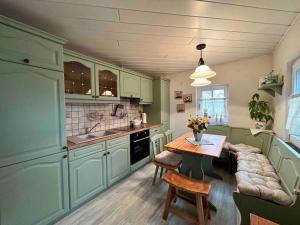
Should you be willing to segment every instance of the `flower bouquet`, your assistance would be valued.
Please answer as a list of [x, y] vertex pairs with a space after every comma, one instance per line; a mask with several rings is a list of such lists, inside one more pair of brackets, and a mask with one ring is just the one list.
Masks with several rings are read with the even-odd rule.
[[208, 118], [206, 117], [200, 118], [202, 117], [190, 117], [188, 120], [188, 122], [187, 127], [191, 128], [193, 131], [194, 137], [196, 142], [202, 141], [201, 140], [204, 130], [206, 130], [208, 125]]

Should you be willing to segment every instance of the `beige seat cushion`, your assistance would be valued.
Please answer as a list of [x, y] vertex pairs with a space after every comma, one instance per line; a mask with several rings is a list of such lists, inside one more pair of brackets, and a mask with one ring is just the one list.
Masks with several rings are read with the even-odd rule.
[[257, 153], [247, 152], [237, 152], [237, 160], [240, 161], [257, 161], [267, 163], [269, 163], [269, 161], [267, 157], [265, 155]]
[[223, 146], [223, 149], [229, 151], [230, 142], [229, 144], [229, 142], [225, 142]]
[[238, 162], [237, 171], [242, 171], [250, 173], [257, 174], [262, 176], [271, 177], [277, 180], [279, 180], [279, 178], [276, 173], [274, 169], [270, 163], [269, 162], [269, 161], [264, 162], [262, 161], [253, 161], [241, 160], [239, 161]]
[[261, 153], [261, 149], [260, 149], [256, 147], [244, 144], [229, 144], [229, 148], [231, 151], [238, 152], [246, 152], [257, 153]]
[[267, 177], [256, 174], [249, 173], [245, 172], [238, 172], [236, 173], [237, 185], [240, 192], [245, 194], [258, 197], [264, 199], [276, 202], [276, 203], [284, 205], [289, 205], [293, 202], [292, 201], [291, 197], [286, 193], [284, 191], [281, 186], [277, 180], [271, 177]]
[[156, 155], [154, 161], [167, 165], [173, 166], [177, 166], [182, 160], [182, 156], [179, 154], [165, 150], [165, 151], [162, 152]]

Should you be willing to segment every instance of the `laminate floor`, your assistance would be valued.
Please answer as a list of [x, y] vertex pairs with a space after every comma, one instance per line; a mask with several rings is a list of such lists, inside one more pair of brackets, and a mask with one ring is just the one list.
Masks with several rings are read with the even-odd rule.
[[[150, 163], [107, 190], [60, 221], [55, 225], [185, 225], [189, 224], [170, 213], [167, 221], [162, 220], [162, 215], [164, 207], [164, 202], [168, 185], [158, 179], [155, 187], [151, 185], [152, 179], [154, 172], [154, 165]], [[212, 217], [209, 223], [211, 225], [236, 225], [238, 213], [232, 197], [232, 192], [236, 189], [235, 176], [218, 168], [217, 173], [223, 177], [223, 180], [212, 179], [213, 185], [212, 191], [209, 199], [218, 209], [217, 213], [212, 212]], [[195, 212], [194, 206], [178, 198], [176, 205], [177, 207], [181, 207], [191, 212]]]

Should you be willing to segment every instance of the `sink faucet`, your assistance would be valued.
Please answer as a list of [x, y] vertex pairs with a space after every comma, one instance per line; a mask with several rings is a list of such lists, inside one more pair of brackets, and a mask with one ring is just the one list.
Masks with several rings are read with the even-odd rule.
[[86, 130], [86, 134], [88, 134], [97, 127], [100, 123], [99, 121], [98, 123], [97, 123], [89, 129], [87, 127]]

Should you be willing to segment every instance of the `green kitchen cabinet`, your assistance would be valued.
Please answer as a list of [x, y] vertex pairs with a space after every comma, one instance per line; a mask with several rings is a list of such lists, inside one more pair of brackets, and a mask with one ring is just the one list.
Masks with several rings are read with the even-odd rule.
[[141, 95], [140, 94], [141, 91], [140, 86], [141, 84], [140, 79], [142, 79], [138, 76], [122, 71], [120, 73], [120, 83], [121, 97], [138, 98], [140, 98]]
[[64, 125], [64, 110], [65, 104], [64, 99], [63, 80], [63, 76], [62, 72], [52, 70], [48, 70], [15, 63], [0, 61], [0, 100], [1, 104], [0, 117], [0, 125], [1, 123], [0, 136], [1, 149], [0, 158], [0, 167], [6, 166], [12, 164], [64, 151], [64, 147], [66, 143]]
[[129, 143], [126, 143], [113, 147], [107, 149], [107, 175], [108, 185], [111, 185], [124, 177], [130, 173], [130, 147]]
[[90, 61], [79, 58], [69, 55], [65, 53], [64, 56], [64, 74], [65, 92], [66, 98], [71, 99], [93, 100], [96, 98], [95, 79], [95, 72], [94, 63], [90, 62]]
[[107, 187], [106, 180], [106, 151], [100, 151], [102, 152], [97, 152], [79, 159], [69, 162], [70, 180], [70, 201], [71, 209], [79, 205], [89, 199], [103, 190]]
[[151, 104], [153, 101], [153, 90], [152, 79], [148, 79], [148, 78], [141, 77], [140, 79], [141, 95], [141, 104]]
[[63, 71], [63, 65], [62, 56], [64, 40], [56, 37], [23, 24], [0, 15], [0, 59], [21, 64], [24, 64], [54, 70]]
[[96, 99], [103, 100], [120, 100], [120, 87], [119, 82], [120, 78], [119, 74], [119, 70], [106, 66], [98, 64], [95, 64], [95, 79]]
[[0, 225], [45, 225], [50, 223], [67, 213], [69, 209], [68, 171], [68, 165], [65, 152], [56, 154], [36, 159], [0, 168]]
[[144, 106], [144, 112], [148, 114], [148, 122], [151, 123], [155, 123], [162, 124], [161, 132], [163, 132], [169, 129], [170, 129], [170, 81], [166, 79], [162, 78], [157, 78], [153, 80], [153, 104]]

